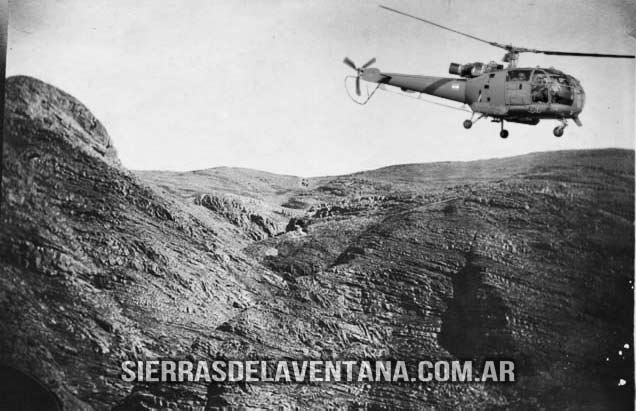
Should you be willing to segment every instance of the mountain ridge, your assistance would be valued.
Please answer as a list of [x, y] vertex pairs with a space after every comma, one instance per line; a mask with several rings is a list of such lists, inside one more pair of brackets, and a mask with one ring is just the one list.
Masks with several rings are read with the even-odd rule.
[[630, 152], [635, 150], [631, 148], [619, 147], [609, 147], [574, 149], [566, 149], [537, 151], [507, 156], [483, 158], [464, 160], [426, 161], [421, 162], [399, 163], [390, 164], [368, 169], [337, 174], [330, 174], [311, 176], [306, 176], [289, 173], [282, 173], [261, 169], [238, 166], [226, 166], [220, 165], [188, 170], [144, 169], [140, 169], [130, 168], [131, 171], [136, 173], [157, 172], [177, 174], [198, 173], [203, 173], [211, 171], [215, 171], [232, 170], [259, 173], [273, 176], [303, 178], [307, 179], [320, 178], [332, 178], [348, 176], [363, 173], [373, 172], [396, 167], [401, 167], [435, 165], [457, 165], [474, 163], [503, 161], [515, 159], [552, 154], [559, 154], [588, 153], [592, 154], [597, 152], [610, 151], [623, 151]]

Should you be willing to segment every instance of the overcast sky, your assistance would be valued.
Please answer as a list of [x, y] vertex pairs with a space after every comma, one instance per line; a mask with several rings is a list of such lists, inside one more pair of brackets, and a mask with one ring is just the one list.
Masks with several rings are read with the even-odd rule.
[[304, 176], [338, 174], [402, 163], [491, 158], [545, 150], [604, 147], [634, 147], [634, 60], [521, 55], [521, 66], [554, 66], [580, 79], [588, 98], [581, 118], [584, 128], [571, 123], [561, 140], [551, 134], [555, 121], [544, 121], [537, 127], [509, 124], [510, 137], [505, 141], [498, 137], [499, 125], [484, 121], [465, 131], [461, 123], [469, 114], [385, 92], [378, 92], [366, 107], [351, 103], [343, 85], [344, 76], [354, 72], [341, 63], [345, 55], [360, 64], [376, 56], [376, 67], [391, 72], [446, 76], [449, 63], [500, 60], [504, 51], [377, 8], [381, 3], [493, 41], [549, 50], [634, 54], [635, 40], [626, 34], [633, 31], [636, 11], [632, 0], [555, 1], [551, 0], [482, 1], [468, 0], [295, 1], [39, 0], [11, 0], [6, 74], [27, 74], [51, 83], [81, 99], [106, 126], [125, 166], [132, 169], [192, 170], [218, 166], [238, 166]]

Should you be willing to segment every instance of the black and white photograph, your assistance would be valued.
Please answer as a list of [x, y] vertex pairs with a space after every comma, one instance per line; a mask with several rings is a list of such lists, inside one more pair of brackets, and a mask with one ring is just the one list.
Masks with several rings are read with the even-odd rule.
[[0, 2], [2, 101], [0, 229], [0, 410], [186, 410], [445, 410], [449, 409], [536, 410], [635, 410], [634, 321], [636, 66], [636, 3], [632, 0], [10, 0]]

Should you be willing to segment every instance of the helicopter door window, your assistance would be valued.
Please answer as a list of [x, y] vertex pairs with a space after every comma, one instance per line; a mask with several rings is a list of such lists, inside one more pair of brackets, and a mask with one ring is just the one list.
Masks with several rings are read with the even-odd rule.
[[532, 98], [532, 102], [537, 103], [548, 103], [550, 94], [550, 83], [546, 74], [546, 73], [540, 70], [535, 70], [532, 77], [531, 92]]
[[507, 74], [507, 81], [519, 81], [524, 82], [529, 80], [531, 71], [529, 70], [510, 70]]

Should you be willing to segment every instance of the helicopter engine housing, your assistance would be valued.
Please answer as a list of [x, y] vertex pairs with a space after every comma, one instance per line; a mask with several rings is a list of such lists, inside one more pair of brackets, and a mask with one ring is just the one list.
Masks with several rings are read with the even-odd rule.
[[503, 69], [503, 65], [497, 63], [492, 61], [488, 63], [483, 63], [479, 62], [463, 64], [463, 65], [456, 63], [451, 63], [449, 69], [449, 73], [454, 75], [458, 75], [465, 78], [474, 78], [486, 73]]
[[479, 62], [469, 63], [461, 65], [457, 63], [451, 63], [449, 69], [450, 74], [458, 75], [465, 78], [472, 78], [477, 77], [485, 72], [487, 65]]

